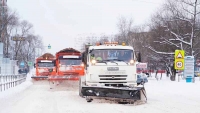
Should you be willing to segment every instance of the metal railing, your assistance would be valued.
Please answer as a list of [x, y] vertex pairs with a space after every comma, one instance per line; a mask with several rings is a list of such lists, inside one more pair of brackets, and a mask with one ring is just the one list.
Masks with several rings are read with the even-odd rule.
[[18, 75], [0, 75], [0, 91], [5, 91], [5, 90], [10, 88], [13, 87], [14, 87], [20, 84], [25, 81], [26, 81], [26, 79], [27, 75], [25, 74], [22, 74]]

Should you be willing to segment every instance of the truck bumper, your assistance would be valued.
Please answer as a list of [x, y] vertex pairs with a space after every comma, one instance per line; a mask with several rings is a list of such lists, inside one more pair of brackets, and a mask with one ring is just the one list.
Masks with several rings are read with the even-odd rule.
[[126, 99], [137, 100], [141, 100], [141, 96], [142, 94], [145, 95], [144, 91], [145, 91], [144, 87], [127, 88], [121, 88], [105, 87], [98, 87], [94, 86], [96, 87], [90, 86], [82, 86], [81, 91], [82, 95], [85, 96], [90, 96], [110, 98]]

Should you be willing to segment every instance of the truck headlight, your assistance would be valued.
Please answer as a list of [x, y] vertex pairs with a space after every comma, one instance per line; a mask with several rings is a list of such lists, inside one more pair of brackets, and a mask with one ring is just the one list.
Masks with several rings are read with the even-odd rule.
[[96, 60], [93, 60], [91, 62], [93, 66], [96, 62]]
[[134, 60], [130, 60], [130, 65], [134, 65], [135, 61]]

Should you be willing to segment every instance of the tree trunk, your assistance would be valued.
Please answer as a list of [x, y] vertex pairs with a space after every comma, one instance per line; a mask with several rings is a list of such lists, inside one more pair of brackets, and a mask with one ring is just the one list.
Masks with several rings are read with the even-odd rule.
[[171, 68], [172, 74], [170, 77], [171, 82], [172, 81], [175, 81], [176, 79], [176, 70], [174, 68], [174, 64]]
[[156, 74], [155, 77], [158, 81], [157, 73], [158, 75], [158, 70], [156, 70]]

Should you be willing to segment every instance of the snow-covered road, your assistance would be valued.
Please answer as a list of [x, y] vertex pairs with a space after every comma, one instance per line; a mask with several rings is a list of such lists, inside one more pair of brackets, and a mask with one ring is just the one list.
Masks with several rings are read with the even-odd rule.
[[90, 103], [87, 103], [85, 99], [78, 96], [78, 82], [73, 83], [74, 85], [67, 87], [59, 88], [51, 90], [47, 81], [38, 81], [28, 85], [27, 88], [19, 92], [17, 92], [12, 95], [8, 96], [4, 96], [4, 98], [0, 98], [0, 113], [114, 113], [157, 113], [200, 113], [200, 91], [199, 89], [200, 85], [200, 81], [198, 80], [194, 83], [187, 83], [183, 80], [180, 82], [172, 82], [168, 80], [170, 78], [166, 78], [162, 80], [158, 81], [151, 77], [146, 85], [147, 94], [148, 98], [148, 102], [145, 104], [135, 106], [128, 104], [129, 105], [118, 104], [113, 102], [102, 100], [97, 100], [97, 99]]

